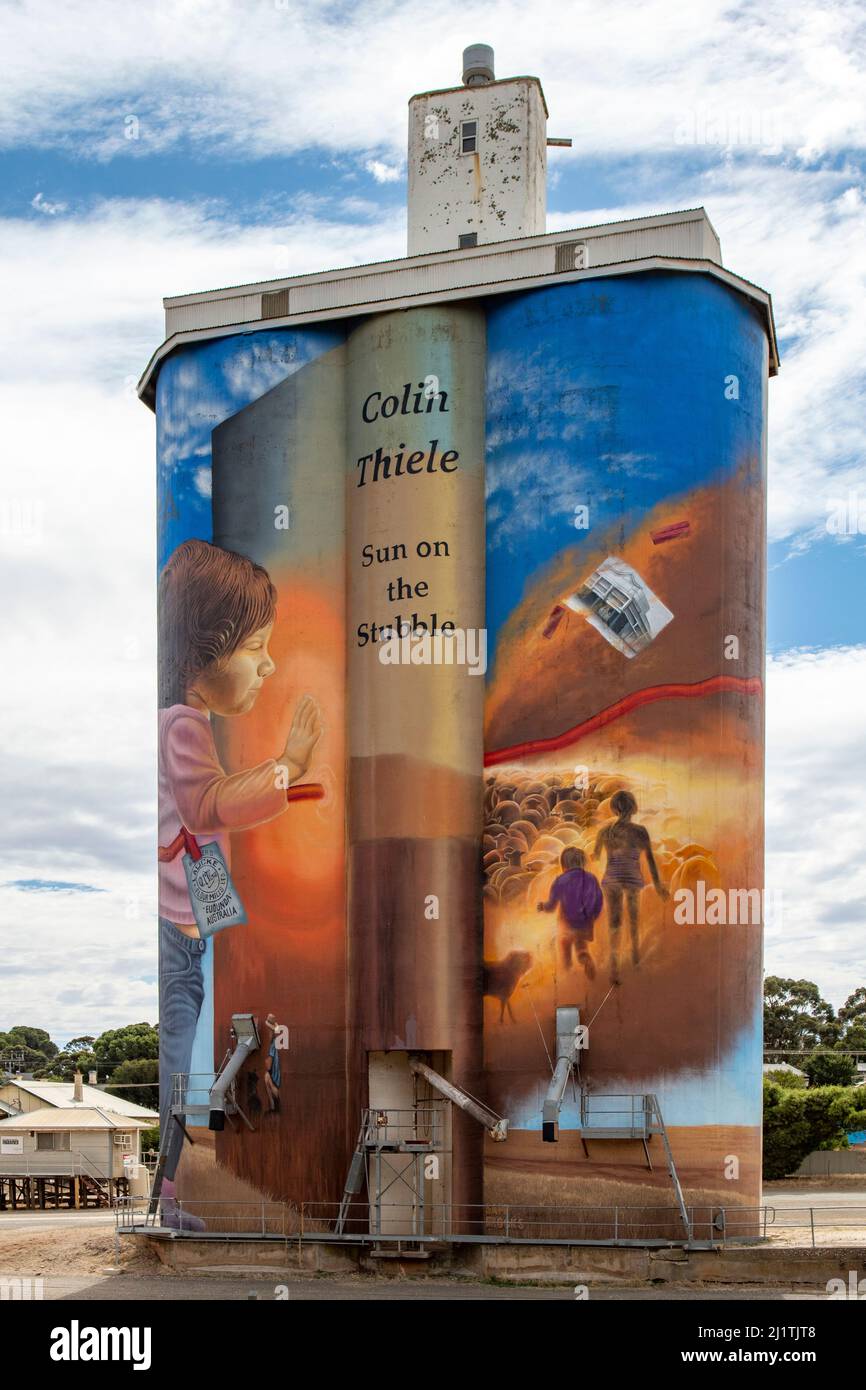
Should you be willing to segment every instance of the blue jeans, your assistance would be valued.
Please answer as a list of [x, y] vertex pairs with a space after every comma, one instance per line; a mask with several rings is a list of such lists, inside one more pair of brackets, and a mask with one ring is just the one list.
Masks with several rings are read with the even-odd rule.
[[171, 1120], [172, 1076], [176, 1073], [189, 1073], [195, 1032], [204, 996], [202, 957], [206, 944], [204, 940], [188, 937], [169, 921], [159, 918], [159, 1075], [161, 1143], [170, 1135], [164, 1178], [173, 1181], [183, 1142], [182, 1130]]

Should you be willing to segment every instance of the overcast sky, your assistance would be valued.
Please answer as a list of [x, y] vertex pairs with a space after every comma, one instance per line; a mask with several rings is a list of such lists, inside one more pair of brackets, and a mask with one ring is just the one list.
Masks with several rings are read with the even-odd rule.
[[550, 151], [548, 230], [704, 204], [720, 236], [726, 266], [773, 292], [783, 371], [770, 385], [770, 572], [768, 701], [768, 885], [783, 889], [783, 912], [767, 931], [766, 970], [816, 980], [835, 1005], [866, 980], [866, 866], [862, 790], [866, 743], [866, 536], [828, 530], [836, 499], [858, 498], [866, 531], [866, 124], [866, 11], [860, 1], [595, 2], [294, 4], [294, 0], [177, 0], [121, 6], [114, 0], [8, 0], [0, 6], [5, 75], [0, 93], [0, 274], [7, 321], [0, 343], [0, 397], [4, 434], [0, 529], [4, 670], [0, 691], [5, 779], [0, 840], [0, 1028], [23, 1022], [47, 1027], [56, 1040], [156, 1016], [154, 569], [154, 416], [135, 399], [134, 383], [163, 334], [161, 296], [405, 254], [406, 101], [413, 92], [459, 83], [461, 50], [471, 41], [493, 44], [498, 75], [536, 74], [545, 86], [552, 136], [572, 136], [574, 149]]

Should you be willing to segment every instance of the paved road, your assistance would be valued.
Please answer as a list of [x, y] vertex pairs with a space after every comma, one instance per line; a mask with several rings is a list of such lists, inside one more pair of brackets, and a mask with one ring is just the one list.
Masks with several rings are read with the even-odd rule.
[[801, 1189], [795, 1188], [769, 1189], [764, 1193], [764, 1205], [777, 1208], [833, 1207], [859, 1208], [862, 1215], [866, 1216], [866, 1190], [836, 1190], [830, 1191]]
[[0, 1212], [0, 1236], [5, 1232], [27, 1230], [42, 1231], [53, 1228], [79, 1229], [87, 1227], [103, 1227], [113, 1228], [116, 1223], [116, 1213], [109, 1210], [97, 1210], [84, 1212], [71, 1210], [67, 1211], [34, 1211]]

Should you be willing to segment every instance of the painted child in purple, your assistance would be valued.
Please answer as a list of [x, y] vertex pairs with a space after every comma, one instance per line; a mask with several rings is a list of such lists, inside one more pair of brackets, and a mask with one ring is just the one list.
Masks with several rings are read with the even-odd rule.
[[560, 949], [564, 970], [572, 969], [573, 955], [583, 967], [588, 979], [594, 978], [596, 972], [589, 950], [594, 934], [594, 925], [603, 908], [603, 894], [597, 878], [585, 868], [586, 857], [583, 851], [575, 847], [563, 849], [560, 862], [562, 871], [553, 882], [548, 900], [538, 904], [538, 911], [554, 911], [558, 906], [560, 917]]

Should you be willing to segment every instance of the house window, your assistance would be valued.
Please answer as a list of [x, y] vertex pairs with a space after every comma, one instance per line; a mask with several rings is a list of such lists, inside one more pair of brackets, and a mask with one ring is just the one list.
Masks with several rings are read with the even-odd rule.
[[477, 233], [466, 233], [458, 235], [458, 249], [462, 249], [477, 246]]
[[71, 1137], [70, 1132], [57, 1132], [47, 1131], [45, 1132], [37, 1132], [36, 1138], [37, 1142], [37, 1151], [71, 1151]]
[[122, 1147], [128, 1150], [133, 1147], [133, 1139], [132, 1134], [124, 1132], [116, 1132], [114, 1136], [114, 1144]]
[[460, 134], [461, 144], [461, 153], [475, 153], [477, 150], [477, 121], [471, 120], [461, 122]]

